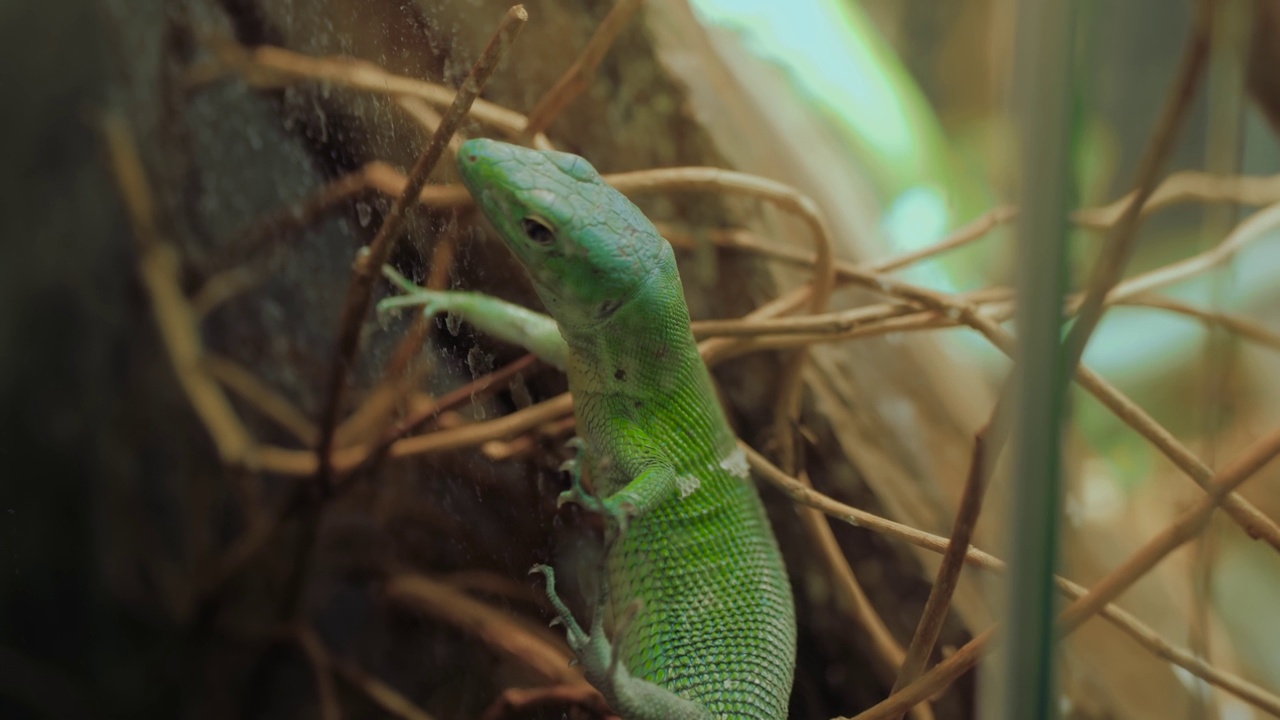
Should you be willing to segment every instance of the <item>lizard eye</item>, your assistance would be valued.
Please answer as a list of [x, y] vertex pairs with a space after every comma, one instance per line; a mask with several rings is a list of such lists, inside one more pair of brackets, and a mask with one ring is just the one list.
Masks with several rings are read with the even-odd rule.
[[554, 233], [548, 225], [540, 219], [533, 217], [527, 217], [521, 220], [521, 225], [524, 232], [529, 239], [536, 244], [543, 246], [550, 246], [554, 241]]

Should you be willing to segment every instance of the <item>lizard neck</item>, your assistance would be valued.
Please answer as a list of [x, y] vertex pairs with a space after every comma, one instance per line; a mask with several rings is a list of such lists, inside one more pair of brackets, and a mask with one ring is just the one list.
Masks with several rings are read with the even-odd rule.
[[661, 395], [673, 389], [676, 384], [689, 382], [690, 368], [703, 367], [689, 325], [689, 316], [677, 273], [664, 269], [653, 274], [629, 298], [607, 317], [589, 323], [575, 324], [559, 320], [561, 333], [570, 349], [570, 382], [575, 391], [628, 395], [640, 393]]
[[[588, 331], [560, 326], [569, 348], [568, 379], [574, 397], [579, 433], [587, 441], [589, 450], [601, 457], [636, 456], [635, 435], [619, 435], [619, 423], [638, 432], [640, 437], [662, 438], [662, 451], [680, 473], [698, 477], [705, 483], [731, 477], [719, 471], [738, 448], [689, 326], [689, 316], [677, 275], [658, 273], [605, 321], [592, 325]], [[632, 479], [632, 474], [615, 467], [616, 471], [597, 473], [596, 480], [607, 495]]]

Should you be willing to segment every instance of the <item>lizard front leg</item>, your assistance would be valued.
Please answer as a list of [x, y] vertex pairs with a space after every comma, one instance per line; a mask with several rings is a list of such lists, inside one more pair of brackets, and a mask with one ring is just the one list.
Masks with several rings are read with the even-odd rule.
[[431, 315], [447, 313], [473, 325], [488, 335], [520, 346], [532, 352], [546, 362], [562, 370], [567, 364], [568, 350], [555, 321], [550, 317], [481, 293], [458, 291], [430, 290], [417, 286], [389, 266], [383, 266], [383, 275], [404, 294], [388, 297], [377, 304], [379, 314], [406, 307], [421, 307], [424, 314]]
[[[582, 482], [581, 466], [585, 458], [586, 441], [578, 437], [569, 442], [576, 456], [561, 467], [571, 472], [572, 487], [559, 495], [558, 504], [574, 503], [606, 520], [606, 536], [614, 530], [623, 535], [630, 519], [641, 516], [665, 502], [687, 496], [696, 491], [700, 483], [697, 478], [679, 474], [654, 443], [650, 441], [646, 432], [630, 420], [620, 417], [613, 417], [607, 421], [608, 427], [602, 436], [606, 438], [627, 438], [623, 449], [611, 449], [616, 444], [593, 439], [593, 471], [604, 475], [617, 474], [630, 478], [623, 486], [605, 496], [588, 492]], [[594, 477], [598, 490], [601, 477]]]

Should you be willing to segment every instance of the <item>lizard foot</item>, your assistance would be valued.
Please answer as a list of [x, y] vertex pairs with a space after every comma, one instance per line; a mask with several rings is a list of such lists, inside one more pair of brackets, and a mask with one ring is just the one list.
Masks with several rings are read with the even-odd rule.
[[604, 517], [606, 529], [606, 550], [611, 549], [612, 545], [625, 535], [630, 519], [636, 514], [634, 505], [625, 498], [611, 497], [603, 500], [587, 491], [576, 479], [572, 488], [561, 493], [557, 502], [557, 507], [570, 503], [578, 505], [586, 511]]
[[557, 615], [552, 624], [561, 624], [565, 626], [568, 643], [577, 656], [581, 656], [581, 650], [587, 646], [589, 638], [558, 594], [555, 587], [555, 576], [553, 568], [544, 564], [536, 564], [530, 569], [529, 574], [542, 573], [546, 582], [546, 593]]
[[414, 284], [389, 265], [383, 265], [382, 274], [403, 294], [387, 297], [376, 304], [376, 312], [379, 318], [396, 309], [421, 306], [425, 315], [432, 316], [448, 310], [446, 306], [447, 292], [427, 289]]
[[601, 516], [605, 519], [607, 533], [610, 538], [607, 544], [611, 545], [624, 534], [629, 520], [635, 515], [635, 506], [627, 498], [616, 496], [603, 499], [589, 491], [583, 483], [582, 460], [586, 442], [576, 436], [566, 443], [566, 447], [574, 451], [575, 456], [561, 463], [560, 470], [569, 474], [571, 481], [571, 488], [561, 493], [557, 500], [557, 508], [570, 503], [582, 507], [585, 511]]
[[569, 646], [575, 655], [588, 644], [588, 637], [570, 611], [556, 591], [556, 571], [549, 565], [544, 565], [540, 563], [529, 568], [529, 574], [541, 573], [547, 582], [547, 598], [556, 610], [556, 619], [552, 620], [552, 625], [560, 624], [564, 626], [564, 632], [567, 636]]

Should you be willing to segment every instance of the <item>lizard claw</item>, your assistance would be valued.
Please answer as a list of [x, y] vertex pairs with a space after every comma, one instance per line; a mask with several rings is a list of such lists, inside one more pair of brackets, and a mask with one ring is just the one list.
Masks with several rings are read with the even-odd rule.
[[564, 446], [568, 450], [573, 451], [573, 456], [560, 464], [559, 470], [570, 474], [574, 479], [576, 484], [581, 473], [581, 464], [582, 458], [585, 452], [586, 442], [580, 437], [575, 436], [567, 441]]
[[605, 504], [598, 498], [586, 491], [581, 484], [576, 482], [572, 488], [561, 493], [557, 499], [557, 509], [571, 503], [581, 506], [589, 512], [597, 514], [607, 515]]
[[637, 513], [635, 505], [629, 500], [625, 498], [612, 497], [602, 503], [605, 507], [605, 518], [617, 529], [619, 537], [624, 535], [630, 520]]
[[607, 499], [602, 499], [586, 491], [579, 481], [575, 481], [572, 488], [561, 493], [557, 500], [557, 509], [568, 503], [576, 504], [588, 512], [600, 516], [605, 520], [606, 531], [615, 541], [625, 535], [630, 519], [637, 514], [635, 505], [628, 498], [615, 496]]
[[629, 499], [613, 497], [604, 500], [588, 491], [582, 482], [582, 459], [587, 445], [582, 437], [575, 437], [566, 442], [565, 447], [575, 453], [574, 457], [563, 462], [560, 467], [560, 471], [569, 473], [571, 481], [571, 488], [563, 492], [557, 497], [557, 509], [569, 503], [576, 504], [590, 513], [602, 516], [606, 523], [606, 528], [615, 540], [625, 534], [630, 518], [636, 515], [635, 505]]
[[580, 438], [573, 438], [566, 446], [577, 450], [578, 456], [562, 462], [561, 469], [569, 474], [571, 482], [571, 488], [563, 492], [557, 497], [557, 508], [563, 507], [567, 503], [577, 504], [589, 512], [604, 514], [605, 510], [603, 502], [586, 490], [582, 480], [581, 455], [585, 447]]

